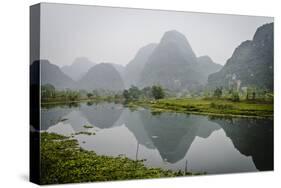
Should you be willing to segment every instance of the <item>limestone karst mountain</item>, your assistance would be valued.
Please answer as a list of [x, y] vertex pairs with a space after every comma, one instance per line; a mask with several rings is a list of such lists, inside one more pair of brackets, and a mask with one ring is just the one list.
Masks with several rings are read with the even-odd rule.
[[125, 79], [125, 76], [124, 78], [125, 72], [125, 68], [126, 70], [125, 66], [118, 64], [114, 63], [110, 63], [118, 72], [120, 75], [124, 83]]
[[172, 30], [165, 33], [160, 42], [155, 48], [150, 56], [147, 61], [141, 73], [140, 78], [138, 85], [141, 86], [149, 86], [159, 84], [166, 88], [176, 91], [179, 90], [191, 90], [196, 88], [201, 85], [204, 85], [207, 81], [208, 74], [215, 72], [219, 70], [219, 66], [206, 57], [200, 57], [198, 60], [191, 46], [185, 36], [176, 30]]
[[75, 88], [76, 84], [75, 83], [70, 77], [63, 73], [59, 67], [58, 66], [51, 63], [47, 60], [40, 60], [33, 62], [31, 66], [31, 72], [33, 68], [33, 67], [40, 66], [40, 71], [41, 79], [40, 77], [41, 85], [49, 84], [53, 85], [56, 89], [71, 89]]
[[227, 61], [223, 68], [218, 72], [210, 75], [208, 79], [208, 85], [213, 88], [216, 87], [233, 87], [233, 85], [241, 87], [246, 87], [251, 86], [273, 90], [273, 30], [273, 23], [269, 23], [262, 26], [258, 28], [252, 40], [248, 40], [241, 43], [235, 50], [231, 58], [227, 60]]
[[198, 70], [202, 75], [203, 76], [205, 81], [207, 82], [208, 78], [209, 75], [213, 73], [218, 72], [223, 66], [214, 62], [213, 61], [209, 56], [205, 55], [206, 56], [201, 56], [197, 58], [198, 66]]
[[138, 85], [139, 79], [140, 81], [140, 76], [145, 65], [148, 59], [157, 45], [158, 44], [152, 43], [151, 43], [139, 49], [136, 55], [135, 56], [126, 66], [124, 78], [125, 83], [126, 87], [129, 87], [133, 85]]
[[120, 75], [116, 69], [114, 68], [112, 64], [108, 63], [100, 63], [91, 68], [78, 82], [78, 88], [83, 89], [90, 91], [95, 90], [107, 90], [116, 91], [123, 90], [124, 88], [124, 84], [122, 79]]
[[88, 59], [89, 58], [83, 57], [78, 57], [80, 58], [76, 58], [71, 65], [66, 65], [62, 67], [61, 68], [61, 69], [63, 72], [74, 80], [76, 81], [80, 79], [89, 69], [95, 65], [96, 64]]

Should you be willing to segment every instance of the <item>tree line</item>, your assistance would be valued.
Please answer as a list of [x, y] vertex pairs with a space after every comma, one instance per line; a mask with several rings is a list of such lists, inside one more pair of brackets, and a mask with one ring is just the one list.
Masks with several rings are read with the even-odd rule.
[[273, 94], [269, 91], [265, 89], [252, 87], [248, 87], [243, 90], [227, 89], [222, 88], [224, 87], [218, 87], [213, 90], [213, 94], [212, 97], [217, 98], [226, 98], [231, 100], [234, 102], [238, 102], [242, 99], [249, 101], [255, 101], [260, 100], [264, 101], [269, 100], [273, 100]]
[[155, 85], [151, 87], [146, 87], [141, 89], [135, 86], [132, 86], [128, 89], [126, 89], [122, 91], [112, 91], [100, 89], [101, 90], [91, 90], [93, 91], [79, 90], [78, 91], [67, 89], [61, 90], [57, 90], [53, 85], [49, 84], [46, 84], [41, 86], [41, 98], [42, 102], [63, 101], [76, 101], [84, 99], [103, 100], [124, 101], [128, 102], [129, 101], [144, 99], [161, 99], [165, 97], [165, 92], [163, 88], [159, 85]]
[[139, 89], [139, 88], [135, 86], [131, 86], [129, 89], [125, 89], [123, 92], [123, 96], [126, 101], [138, 100], [141, 99], [157, 99], [155, 100], [161, 99], [165, 97], [165, 92], [163, 88], [159, 85], [155, 85], [151, 87], [144, 87], [143, 89]]

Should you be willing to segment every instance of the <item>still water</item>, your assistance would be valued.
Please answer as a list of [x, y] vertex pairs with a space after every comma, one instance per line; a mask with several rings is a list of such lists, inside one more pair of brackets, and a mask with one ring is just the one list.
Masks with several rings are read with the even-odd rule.
[[[119, 104], [110, 103], [92, 104], [87, 103], [74, 106], [67, 106], [43, 107], [41, 110], [41, 130], [43, 130], [68, 136], [83, 131], [95, 132], [95, 135], [86, 135], [82, 134], [73, 136], [78, 140], [81, 147], [87, 150], [92, 150], [101, 155], [113, 156], [124, 155], [131, 159], [138, 160], [145, 159], [145, 165], [149, 167], [158, 167], [178, 171], [205, 172], [209, 174], [222, 173], [264, 171], [273, 169], [273, 120], [267, 119], [231, 118], [226, 119], [197, 115], [189, 115], [177, 113], [169, 113], [153, 114], [147, 109], [140, 108], [136, 110], [131, 110]], [[89, 125], [94, 128], [85, 128], [84, 125]]]

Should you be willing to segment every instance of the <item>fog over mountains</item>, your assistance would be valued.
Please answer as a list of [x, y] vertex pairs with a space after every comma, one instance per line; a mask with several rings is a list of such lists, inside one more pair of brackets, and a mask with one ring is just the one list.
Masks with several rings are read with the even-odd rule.
[[211, 74], [216, 72], [220, 70], [223, 66], [214, 62], [213, 61], [209, 56], [205, 55], [206, 56], [201, 56], [197, 58], [198, 66], [197, 64], [198, 68], [198, 69], [201, 73], [204, 78], [202, 79], [204, 79], [204, 83], [206, 83], [208, 79], [208, 76]]
[[148, 44], [139, 49], [134, 58], [125, 66], [113, 63], [103, 63], [95, 64], [85, 57], [80, 57], [75, 59], [72, 65], [64, 66], [60, 68], [47, 60], [41, 60], [41, 78], [42, 84], [52, 84], [58, 89], [83, 89], [91, 91], [94, 89], [100, 89], [116, 91], [120, 91], [133, 85], [140, 87], [150, 86], [158, 84], [172, 91], [190, 91], [199, 87], [206, 86], [211, 88], [220, 87], [227, 87], [231, 84], [238, 83], [242, 86], [254, 86], [266, 88], [272, 91], [273, 87], [273, 23], [262, 25], [258, 28], [252, 40], [245, 41], [235, 49], [233, 54], [223, 66], [214, 62], [208, 55], [197, 57], [187, 39], [184, 35], [175, 30], [167, 31], [162, 37], [158, 44], [154, 43]]
[[89, 69], [89, 70], [78, 82], [78, 86], [76, 86], [80, 89], [83, 89], [91, 91], [95, 89], [99, 90], [100, 89], [110, 90], [114, 91], [123, 90], [124, 88], [124, 83], [121, 76], [114, 66], [112, 64], [108, 63], [100, 63], [93, 67]]
[[[221, 67], [216, 64], [209, 58], [210, 61], [207, 64], [203, 61], [198, 61], [196, 56], [186, 38], [186, 37], [177, 31], [173, 30], [165, 33], [160, 42], [155, 49], [149, 58], [141, 74], [140, 79], [139, 85], [143, 87], [148, 86], [160, 84], [160, 85], [171, 90], [176, 90], [193, 89], [200, 85], [202, 85], [207, 82], [208, 74], [218, 71]], [[210, 67], [209, 72], [204, 70], [209, 68]], [[207, 67], [203, 66], [204, 62]]]
[[76, 87], [76, 83], [68, 76], [62, 72], [60, 68], [56, 65], [52, 64], [47, 60], [39, 60], [41, 61], [36, 61], [31, 64], [30, 71], [36, 70], [39, 66], [40, 64], [41, 85], [50, 84], [54, 86], [55, 88], [60, 90], [69, 88], [70, 89], [75, 89]]
[[156, 48], [157, 44], [153, 43], [152, 43], [143, 47], [139, 50], [135, 56], [126, 66], [125, 73], [124, 78], [125, 76], [125, 80], [126, 87], [128, 87], [132, 85], [138, 85], [138, 84], [140, 80], [140, 76], [145, 65], [148, 59], [151, 55], [155, 48]]
[[70, 65], [63, 66], [61, 69], [63, 72], [74, 80], [77, 81], [92, 67], [97, 63], [95, 63], [90, 61], [88, 58], [84, 57], [78, 57], [80, 58], [76, 58], [72, 64]]

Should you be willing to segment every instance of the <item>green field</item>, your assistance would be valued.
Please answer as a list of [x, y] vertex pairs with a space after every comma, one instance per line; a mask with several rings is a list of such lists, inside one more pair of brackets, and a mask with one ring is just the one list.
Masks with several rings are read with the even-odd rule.
[[246, 101], [246, 100], [238, 102], [232, 102], [231, 100], [223, 99], [213, 99], [191, 98], [179, 98], [181, 99], [173, 98], [163, 99], [152, 101], [135, 101], [128, 104], [127, 106], [132, 107], [136, 107], [141, 106], [151, 108], [152, 112], [156, 112], [160, 113], [166, 111], [177, 112], [198, 114], [220, 116], [228, 116], [251, 117], [273, 117], [273, 102], [259, 101]]

